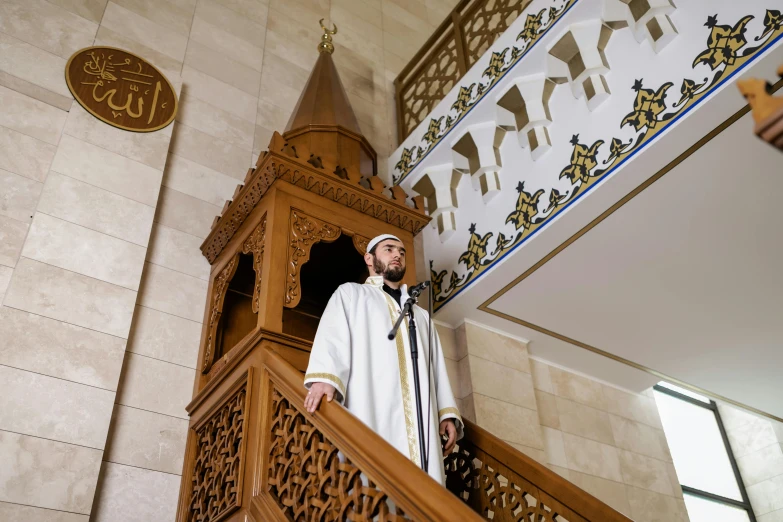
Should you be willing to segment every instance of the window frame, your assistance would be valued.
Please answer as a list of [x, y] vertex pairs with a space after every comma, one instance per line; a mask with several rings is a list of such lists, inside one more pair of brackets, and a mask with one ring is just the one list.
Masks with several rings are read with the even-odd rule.
[[750, 522], [757, 522], [743, 481], [735, 458], [716, 402], [711, 399], [706, 403], [656, 383], [652, 388], [659, 392], [713, 412], [730, 464], [742, 498], [740, 501], [681, 484], [679, 484], [684, 494], [690, 495], [745, 510], [748, 515]]

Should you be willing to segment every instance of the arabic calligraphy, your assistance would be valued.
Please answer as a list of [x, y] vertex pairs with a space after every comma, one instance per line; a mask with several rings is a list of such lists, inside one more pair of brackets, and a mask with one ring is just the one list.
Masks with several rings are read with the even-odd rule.
[[70, 90], [76, 99], [87, 111], [110, 125], [127, 130], [139, 132], [148, 132], [160, 129], [168, 125], [175, 117], [178, 104], [176, 94], [165, 76], [152, 65], [141, 58], [123, 50], [109, 47], [89, 47], [79, 51], [72, 56], [66, 66], [66, 79]]

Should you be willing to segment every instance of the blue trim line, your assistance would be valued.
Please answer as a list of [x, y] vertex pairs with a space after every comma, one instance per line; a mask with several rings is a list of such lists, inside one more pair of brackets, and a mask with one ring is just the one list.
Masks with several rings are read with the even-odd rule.
[[[783, 37], [783, 32], [767, 44], [766, 48], [758, 53], [757, 55], [735, 70], [716, 85], [712, 90], [673, 119], [670, 122], [667, 126], [647, 141], [640, 147], [633, 151], [620, 162], [614, 166], [595, 183], [582, 192], [575, 198], [559, 210], [557, 214], [564, 211], [569, 207], [602, 183], [613, 172], [664, 134], [664, 131], [710, 97], [717, 88], [723, 85], [729, 80], [768, 51], [771, 47]], [[487, 273], [491, 271], [493, 265], [504, 258], [548, 226], [549, 220], [554, 214], [549, 216], [543, 224], [502, 255], [492, 261], [489, 267], [452, 295], [440, 304], [437, 309], [444, 307], [447, 303], [456, 297]]]

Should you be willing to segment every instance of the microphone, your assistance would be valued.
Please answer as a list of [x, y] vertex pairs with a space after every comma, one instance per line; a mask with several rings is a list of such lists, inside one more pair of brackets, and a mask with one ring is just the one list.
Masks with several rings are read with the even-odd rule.
[[424, 281], [408, 289], [408, 294], [411, 296], [416, 296], [416, 297], [426, 288], [430, 285], [430, 281]]

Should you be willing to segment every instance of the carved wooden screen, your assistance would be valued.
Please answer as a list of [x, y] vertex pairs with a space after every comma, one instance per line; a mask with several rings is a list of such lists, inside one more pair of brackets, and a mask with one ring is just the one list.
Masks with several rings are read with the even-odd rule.
[[445, 459], [445, 464], [447, 479], [447, 488], [461, 499], [484, 518], [495, 521], [537, 522], [588, 522], [585, 518], [578, 515], [535, 485], [507, 467], [485, 452], [466, 441], [462, 441], [457, 450]]
[[190, 496], [190, 505], [187, 518], [188, 522], [219, 522], [236, 510], [241, 504], [243, 464], [245, 460], [246, 419], [249, 400], [249, 385], [252, 381], [252, 369], [248, 369], [240, 378], [217, 405], [191, 431], [195, 448], [194, 466], [191, 477], [192, 484]]
[[307, 420], [302, 412], [272, 384], [271, 399], [270, 442], [268, 460], [268, 491], [287, 518], [293, 521], [307, 521], [316, 520], [320, 522], [359, 521], [399, 522], [410, 520], [400, 509], [392, 504], [387, 495], [363, 474], [359, 468], [339, 452], [338, 448]]
[[533, 0], [489, 0], [481, 2], [477, 2], [461, 21], [461, 29], [466, 49], [466, 55], [468, 68], [472, 66], [494, 42], [520, 15], [523, 10]]
[[533, 0], [461, 0], [432, 36], [395, 79], [397, 103], [398, 138], [400, 143], [421, 123], [438, 103], [445, 97], [455, 84]]

